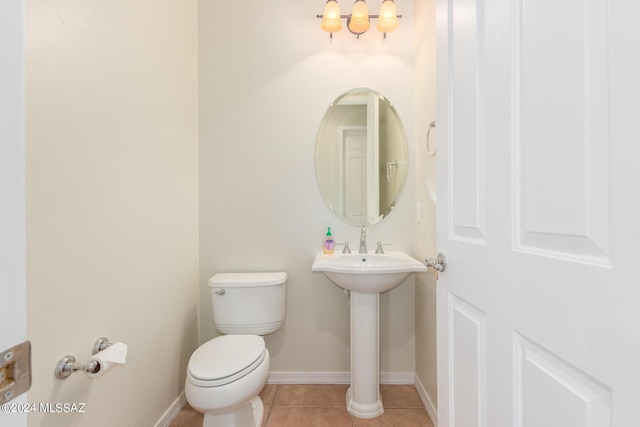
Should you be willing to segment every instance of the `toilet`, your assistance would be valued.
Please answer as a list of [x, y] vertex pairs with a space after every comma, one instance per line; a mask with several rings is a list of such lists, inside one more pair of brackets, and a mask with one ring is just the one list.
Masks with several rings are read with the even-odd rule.
[[203, 427], [260, 427], [264, 416], [263, 403], [258, 395], [268, 380], [270, 365], [270, 357], [262, 336], [276, 332], [282, 326], [285, 316], [286, 288], [287, 274], [283, 272], [267, 272], [263, 273], [220, 273], [213, 276], [209, 281], [213, 307], [213, 322], [216, 329], [221, 335], [201, 345], [192, 355], [188, 364], [185, 385], [185, 397], [190, 406], [204, 414]]

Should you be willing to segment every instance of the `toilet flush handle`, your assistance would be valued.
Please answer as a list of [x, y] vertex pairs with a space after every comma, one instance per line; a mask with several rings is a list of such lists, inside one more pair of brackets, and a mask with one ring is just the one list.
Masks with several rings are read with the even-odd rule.
[[226, 290], [224, 289], [220, 289], [218, 290], [214, 290], [215, 294], [220, 295], [222, 296], [226, 294]]

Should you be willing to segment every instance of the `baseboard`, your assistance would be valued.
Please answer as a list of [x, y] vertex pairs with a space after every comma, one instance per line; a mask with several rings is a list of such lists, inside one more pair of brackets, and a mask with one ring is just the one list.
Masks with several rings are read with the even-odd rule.
[[415, 378], [415, 374], [411, 372], [380, 372], [380, 383], [383, 384], [409, 385], [413, 385]]
[[171, 405], [167, 411], [162, 415], [160, 419], [155, 425], [155, 427], [168, 427], [174, 419], [179, 413], [186, 403], [186, 399], [183, 391]]
[[303, 371], [293, 372], [273, 372], [272, 370], [267, 381], [268, 384], [349, 384], [350, 380], [350, 374], [348, 371], [344, 372], [307, 372]]
[[[303, 372], [271, 372], [267, 382], [270, 384], [350, 384], [350, 371], [338, 372]], [[415, 374], [404, 372], [380, 372], [380, 384], [414, 384]]]
[[415, 386], [418, 393], [428, 414], [432, 421], [434, 427], [438, 427], [437, 418], [437, 409], [430, 398], [419, 378], [416, 374], [414, 380], [415, 382]]

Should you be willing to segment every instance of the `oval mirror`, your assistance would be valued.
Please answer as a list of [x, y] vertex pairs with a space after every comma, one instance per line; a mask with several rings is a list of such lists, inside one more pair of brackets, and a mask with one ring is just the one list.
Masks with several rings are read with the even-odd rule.
[[376, 91], [361, 88], [349, 91], [341, 95], [331, 104], [320, 125], [316, 139], [315, 158], [317, 180], [322, 194], [330, 209], [345, 222], [352, 225], [373, 225], [380, 221], [391, 212], [405, 185], [408, 167], [408, 149], [405, 131], [401, 121], [395, 109], [387, 99]]

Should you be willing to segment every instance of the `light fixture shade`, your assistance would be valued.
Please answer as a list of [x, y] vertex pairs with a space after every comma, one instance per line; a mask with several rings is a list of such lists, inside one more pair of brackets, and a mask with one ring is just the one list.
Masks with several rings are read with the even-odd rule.
[[327, 32], [336, 32], [340, 31], [341, 27], [340, 14], [340, 9], [339, 5], [336, 0], [327, 0], [324, 10], [321, 26], [322, 29]]
[[394, 0], [384, 0], [381, 6], [379, 16], [377, 27], [379, 31], [387, 33], [393, 31], [398, 28], [399, 24], [395, 5]]
[[369, 29], [370, 25], [367, 3], [363, 0], [356, 0], [353, 6], [350, 18], [348, 25], [350, 31], [356, 34], [360, 34], [365, 32]]

